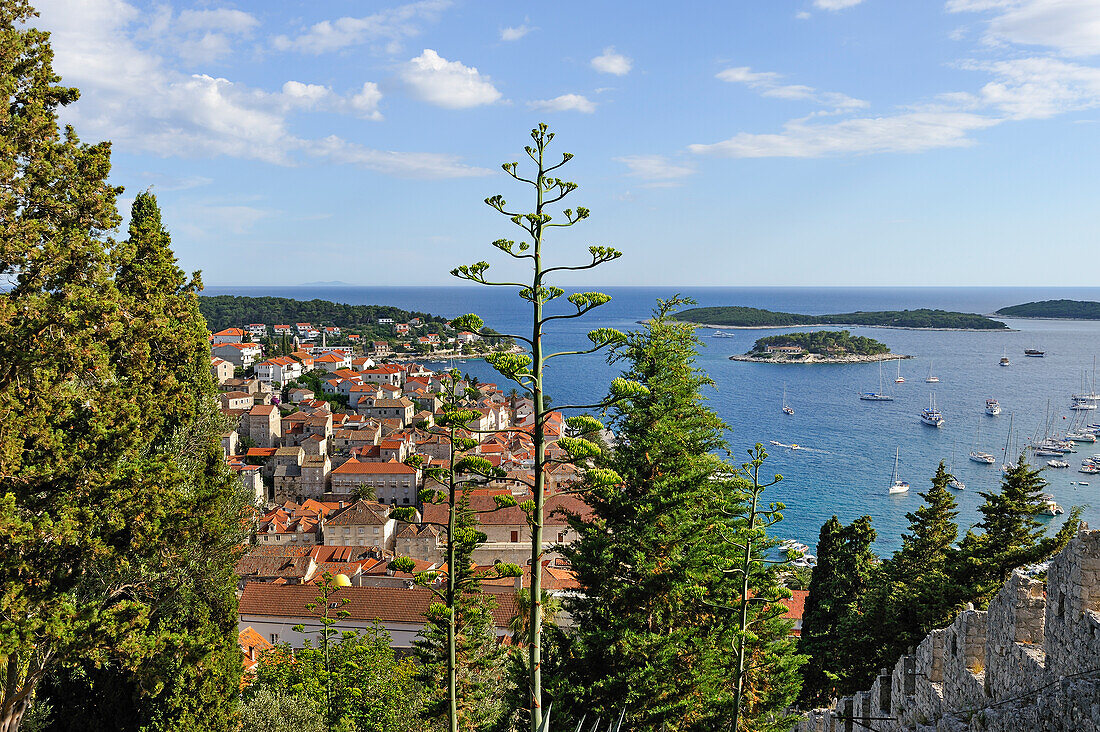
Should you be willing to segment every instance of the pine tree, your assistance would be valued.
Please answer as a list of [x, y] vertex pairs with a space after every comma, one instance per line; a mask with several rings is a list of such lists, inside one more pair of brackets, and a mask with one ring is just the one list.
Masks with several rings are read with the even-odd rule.
[[881, 575], [883, 582], [881, 607], [876, 614], [881, 634], [880, 666], [890, 666], [911, 647], [915, 647], [929, 631], [949, 624], [955, 613], [960, 591], [951, 572], [958, 529], [955, 520], [958, 513], [956, 501], [947, 486], [951, 477], [941, 460], [928, 491], [920, 494], [924, 502], [917, 510], [906, 514], [910, 525], [909, 533], [902, 535], [902, 545], [884, 565]]
[[[561, 678], [556, 680], [558, 704], [571, 703], [577, 712], [608, 718], [627, 708], [631, 727], [675, 730], [712, 729], [728, 723], [733, 708], [737, 617], [728, 609], [737, 603], [741, 584], [722, 571], [731, 565], [729, 549], [715, 532], [718, 516], [743, 509], [743, 483], [716, 453], [726, 450], [723, 421], [706, 406], [701, 391], [713, 382], [695, 366], [697, 341], [692, 326], [673, 321], [668, 314], [683, 301], [662, 302], [645, 329], [633, 334], [616, 358], [627, 363], [623, 377], [644, 387], [642, 392], [613, 406], [610, 424], [618, 438], [617, 446], [599, 461], [622, 477], [621, 485], [589, 485], [583, 495], [592, 515], [569, 520], [580, 537], [565, 551], [583, 591], [567, 608], [574, 618], [571, 658]], [[746, 705], [761, 718], [784, 693], [773, 694], [765, 679], [780, 666], [769, 659], [759, 670], [751, 690], [762, 703]], [[786, 637], [789, 623], [760, 628], [765, 638], [777, 631]], [[766, 589], [758, 572], [749, 582], [754, 592]]]
[[954, 572], [963, 590], [963, 601], [973, 602], [978, 606], [985, 606], [1015, 568], [1042, 561], [1063, 548], [1076, 532], [1081, 511], [1075, 508], [1060, 531], [1054, 537], [1046, 537], [1045, 528], [1035, 517], [1045, 504], [1041, 497], [1047, 486], [1040, 469], [1033, 469], [1021, 455], [1016, 465], [1004, 475], [999, 493], [979, 492], [985, 502], [978, 508], [983, 517], [976, 527], [980, 532], [968, 531], [960, 545]]
[[804, 705], [822, 705], [832, 697], [853, 692], [864, 687], [864, 682], [876, 669], [874, 629], [868, 620], [869, 592], [875, 580], [876, 564], [871, 547], [876, 534], [867, 515], [844, 527], [835, 515], [821, 527], [817, 549], [818, 562], [813, 572], [804, 611], [799, 650], [811, 657], [803, 669], [803, 683], [799, 701]]

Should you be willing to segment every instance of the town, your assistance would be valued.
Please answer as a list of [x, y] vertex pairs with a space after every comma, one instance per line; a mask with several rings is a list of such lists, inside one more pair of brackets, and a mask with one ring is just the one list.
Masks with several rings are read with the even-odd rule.
[[[254, 499], [257, 512], [252, 545], [238, 563], [241, 644], [247, 666], [256, 664], [259, 653], [282, 642], [296, 647], [316, 632], [316, 619], [305, 608], [326, 572], [336, 577], [352, 600], [344, 627], [363, 629], [378, 621], [388, 630], [394, 649], [407, 653], [423, 624], [432, 593], [414, 582], [414, 574], [440, 568], [448, 506], [418, 501], [420, 492], [433, 487], [425, 468], [446, 463], [449, 446], [435, 425], [445, 376], [411, 360], [395, 362], [385, 340], [362, 345], [341, 338], [340, 329], [299, 323], [292, 326], [256, 324], [224, 329], [211, 335], [211, 370], [220, 387], [221, 411], [237, 427], [223, 436], [222, 445], [228, 465]], [[480, 568], [507, 561], [528, 568], [524, 576], [485, 582], [482, 589], [494, 597], [498, 638], [510, 641], [516, 590], [529, 585], [530, 526], [519, 505], [489, 513], [495, 495], [512, 495], [519, 504], [531, 496], [527, 483], [534, 466], [531, 436], [534, 409], [531, 399], [492, 384], [459, 382], [460, 389], [471, 385], [480, 396], [467, 405], [479, 415], [465, 434], [482, 437], [473, 451], [505, 474], [470, 492], [471, 507], [487, 537], [471, 557]], [[578, 588], [569, 566], [554, 548], [576, 539], [564, 515], [585, 515], [586, 505], [569, 490], [580, 481], [576, 466], [561, 461], [548, 473], [543, 588], [562, 598]], [[460, 349], [479, 340], [479, 335], [463, 331], [445, 339], [434, 333], [416, 335], [423, 325], [412, 323], [383, 323], [404, 337]], [[553, 412], [547, 424], [548, 456], [555, 457], [557, 439], [566, 429], [561, 413]], [[289, 355], [266, 358], [259, 342], [270, 336], [295, 344]], [[786, 603], [797, 634], [806, 592], [798, 589]], [[395, 506], [416, 506], [416, 521], [400, 521], [391, 514]], [[411, 573], [390, 568], [395, 557], [410, 557], [416, 564]], [[413, 455], [421, 457], [418, 468], [409, 464]]]

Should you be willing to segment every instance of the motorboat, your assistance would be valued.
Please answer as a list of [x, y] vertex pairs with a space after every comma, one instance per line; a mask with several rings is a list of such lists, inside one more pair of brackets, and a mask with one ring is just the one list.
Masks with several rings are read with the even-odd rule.
[[1010, 361], [1005, 350], [998, 364], [1003, 367], [1006, 367], [1010, 365]]
[[1040, 350], [1034, 349], [1025, 349], [1024, 354], [1027, 357], [1044, 357], [1045, 352]]
[[941, 427], [945, 421], [942, 414], [937, 408], [935, 402], [935, 396], [934, 393], [930, 395], [930, 406], [921, 411], [920, 418], [923, 423], [930, 426]]
[[1053, 459], [1046, 462], [1047, 466], [1057, 469], [1067, 469], [1071, 466], [1068, 462], [1061, 460]]
[[1001, 411], [1001, 407], [995, 398], [988, 398], [986, 401], [985, 413], [992, 416], [1000, 415]]

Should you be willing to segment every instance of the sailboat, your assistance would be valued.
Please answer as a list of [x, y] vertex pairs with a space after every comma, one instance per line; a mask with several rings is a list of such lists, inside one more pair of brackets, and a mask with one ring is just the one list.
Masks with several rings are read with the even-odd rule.
[[957, 490], [964, 490], [967, 486], [954, 475], [954, 470], [955, 444], [954, 441], [951, 456], [951, 461], [948, 466], [949, 475], [947, 483], [948, 486]]
[[879, 384], [878, 391], [874, 392], [861, 392], [859, 395], [859, 399], [867, 401], [894, 401], [894, 396], [883, 394], [883, 380], [882, 363], [879, 361]]
[[974, 449], [970, 450], [969, 457], [971, 461], [991, 465], [995, 463], [995, 457], [991, 453], [980, 451], [978, 448], [980, 444], [980, 422], [979, 424], [975, 440]]
[[1014, 412], [1010, 416], [1010, 425], [1003, 454], [1002, 463], [1002, 473], [1008, 473], [1018, 467], [1018, 463], [1010, 463], [1008, 460], [1007, 455], [1012, 436], [1014, 419]]
[[939, 383], [939, 378], [933, 375], [933, 365], [930, 361], [929, 372], [928, 377], [925, 379], [926, 383]]
[[930, 393], [930, 406], [921, 412], [920, 418], [923, 423], [930, 426], [941, 427], [945, 421], [941, 412], [937, 409], [935, 401], [935, 393]]
[[787, 404], [786, 389], [785, 384], [783, 389], [782, 412], [788, 415], [794, 415], [794, 409]]
[[900, 371], [900, 359], [898, 359], [897, 366], [898, 364], [897, 376], [894, 383], [904, 383], [905, 381], [904, 377], [901, 376]]
[[1002, 356], [999, 362], [1000, 366], [1005, 367], [1010, 365], [1010, 361], [1007, 356], [1007, 349], [1004, 349]]
[[889, 488], [889, 494], [898, 494], [907, 492], [911, 486], [906, 482], [899, 479], [898, 472], [898, 461], [900, 453], [900, 448], [896, 448], [895, 462], [893, 474], [893, 480]]

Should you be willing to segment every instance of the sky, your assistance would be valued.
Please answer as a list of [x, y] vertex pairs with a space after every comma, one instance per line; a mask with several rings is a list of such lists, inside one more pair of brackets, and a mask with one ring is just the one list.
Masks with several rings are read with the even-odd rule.
[[326, 280], [359, 285], [455, 285], [450, 269], [483, 258], [504, 274], [513, 271], [490, 243], [499, 238], [521, 239], [521, 232], [482, 201], [499, 192], [517, 209], [531, 210], [532, 193], [500, 170], [503, 162], [525, 162], [530, 129], [544, 121], [557, 133], [550, 152], [576, 155], [558, 174], [581, 186], [564, 202], [593, 211], [583, 224], [554, 232], [545, 245], [550, 264], [583, 263], [588, 245], [614, 246], [625, 256], [592, 272], [570, 275], [563, 284], [738, 286], [941, 286], [1096, 285], [1100, 183], [1100, 3], [1092, 0], [738, 0], [720, 3], [427, 0], [403, 3], [360, 0], [142, 3], [119, 0], [38, 0], [38, 26], [51, 31], [56, 69], [82, 96], [62, 114], [84, 141], [113, 141], [113, 182], [127, 189], [119, 202], [127, 211], [135, 193], [150, 188], [159, 199], [181, 265], [213, 285], [294, 285]]

